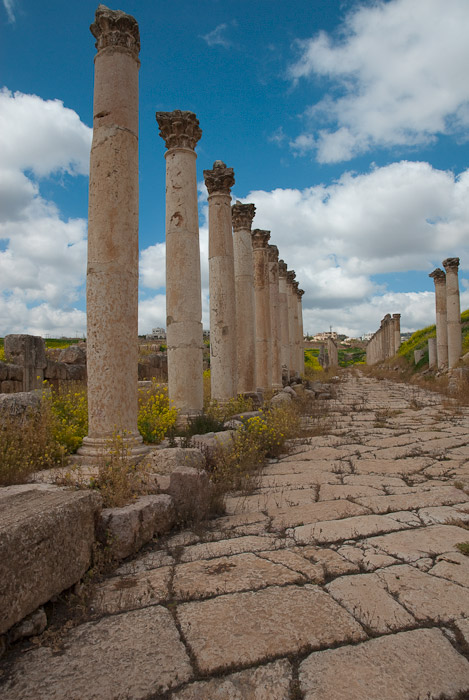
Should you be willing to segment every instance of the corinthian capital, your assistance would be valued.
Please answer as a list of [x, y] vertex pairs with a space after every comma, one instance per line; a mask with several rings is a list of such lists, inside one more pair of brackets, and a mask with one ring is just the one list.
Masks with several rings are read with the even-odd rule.
[[305, 294], [305, 291], [301, 289], [298, 289], [297, 291], [298, 299], [301, 301], [302, 296]]
[[282, 259], [280, 260], [279, 261], [279, 277], [286, 278], [287, 274], [287, 265]]
[[458, 269], [460, 262], [460, 261], [459, 257], [455, 257], [453, 258], [449, 258], [445, 259], [442, 263], [447, 273], [449, 269]]
[[203, 173], [207, 189], [210, 195], [216, 193], [230, 194], [231, 188], [235, 182], [233, 168], [229, 168], [220, 160], [214, 161], [213, 170], [204, 170]]
[[243, 204], [238, 201], [232, 206], [232, 223], [234, 231], [238, 231], [244, 229], [250, 231], [253, 219], [255, 215], [255, 204]]
[[433, 278], [435, 283], [440, 282], [444, 282], [446, 278], [446, 275], [444, 271], [437, 267], [434, 271], [429, 274], [429, 277]]
[[252, 230], [252, 241], [253, 249], [267, 248], [267, 245], [270, 238], [270, 231], [257, 229]]
[[138, 56], [140, 49], [140, 40], [138, 24], [134, 17], [119, 10], [113, 11], [101, 3], [96, 10], [94, 23], [90, 27], [90, 31], [97, 40], [95, 45], [98, 51], [111, 47], [113, 48], [117, 47], [128, 51], [138, 62]]
[[295, 279], [296, 275], [295, 271], [291, 270], [288, 270], [286, 274], [288, 284], [293, 284], [293, 283]]
[[278, 258], [279, 254], [278, 247], [274, 245], [268, 245], [268, 256], [269, 262], [274, 263], [278, 263]]
[[299, 283], [297, 280], [295, 280], [292, 282], [292, 286], [295, 294], [296, 293], [297, 294], [298, 293]]
[[194, 150], [196, 145], [202, 134], [198, 120], [193, 112], [187, 111], [175, 110], [171, 112], [156, 112], [156, 120], [159, 126], [159, 133], [165, 142], [166, 148], [186, 148]]

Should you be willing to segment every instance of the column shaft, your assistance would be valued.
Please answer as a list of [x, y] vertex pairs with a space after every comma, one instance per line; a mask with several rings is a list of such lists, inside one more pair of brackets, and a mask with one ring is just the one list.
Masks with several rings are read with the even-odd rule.
[[289, 332], [288, 313], [287, 290], [287, 280], [286, 276], [287, 266], [282, 259], [279, 263], [279, 317], [281, 348], [281, 355], [282, 375], [285, 371], [288, 379], [289, 361]]
[[272, 351], [272, 386], [277, 389], [282, 387], [281, 350], [281, 345], [279, 329], [279, 273], [278, 248], [273, 245], [268, 245], [269, 286], [271, 325]]
[[448, 340], [447, 317], [446, 294], [446, 275], [440, 268], [436, 268], [429, 276], [433, 278], [435, 290], [436, 326], [437, 356], [438, 369], [442, 369], [448, 366]]
[[460, 359], [462, 351], [462, 341], [461, 322], [460, 301], [458, 277], [459, 258], [449, 258], [443, 261], [443, 265], [446, 271], [446, 291], [447, 313], [448, 351], [448, 366], [450, 369], [456, 366]]
[[272, 367], [270, 301], [267, 243], [270, 238], [270, 232], [256, 229], [252, 232], [253, 253], [256, 329], [256, 385], [263, 390], [270, 390], [272, 385]]

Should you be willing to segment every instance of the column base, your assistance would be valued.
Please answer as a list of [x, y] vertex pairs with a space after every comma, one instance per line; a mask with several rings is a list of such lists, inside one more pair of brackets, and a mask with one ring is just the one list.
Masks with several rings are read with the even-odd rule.
[[[78, 449], [77, 453], [72, 459], [73, 463], [83, 464], [97, 461], [108, 452], [112, 441], [112, 436], [97, 438], [86, 436], [83, 440], [82, 446]], [[143, 440], [140, 434], [122, 437], [123, 448], [127, 451], [127, 457], [129, 462], [136, 463], [142, 459], [152, 448], [143, 444]]]
[[195, 410], [185, 413], [179, 413], [176, 422], [176, 429], [184, 430], [189, 424], [190, 420], [200, 415], [202, 415], [202, 411]]

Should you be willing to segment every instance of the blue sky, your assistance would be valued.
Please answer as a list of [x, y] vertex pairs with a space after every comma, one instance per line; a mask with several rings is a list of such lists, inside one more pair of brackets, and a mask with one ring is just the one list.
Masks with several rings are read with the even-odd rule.
[[[254, 226], [271, 230], [271, 238], [307, 293], [303, 298], [305, 331], [313, 333], [330, 328], [353, 335], [375, 330], [384, 314], [400, 312], [404, 331], [434, 322], [433, 281], [427, 276], [445, 257], [461, 257], [462, 308], [469, 308], [469, 84], [467, 80], [469, 8], [468, 0], [296, 0], [288, 4], [279, 0], [204, 0], [173, 3], [125, 0], [116, 7], [136, 16], [141, 33], [140, 106], [140, 333], [165, 324], [164, 273], [165, 148], [155, 121], [155, 110], [189, 109], [197, 114], [203, 134], [197, 148], [204, 324], [208, 328], [207, 204], [202, 171], [219, 158], [235, 170], [234, 198], [257, 204]], [[85, 0], [1, 0], [0, 21], [0, 333], [25, 332], [55, 335], [86, 333], [85, 298], [87, 190], [92, 118], [94, 40], [89, 30], [98, 3]]]

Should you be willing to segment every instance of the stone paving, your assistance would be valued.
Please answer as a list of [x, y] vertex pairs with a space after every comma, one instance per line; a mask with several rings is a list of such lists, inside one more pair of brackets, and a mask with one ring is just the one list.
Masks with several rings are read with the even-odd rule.
[[438, 395], [403, 385], [348, 374], [337, 387], [337, 399], [330, 403], [328, 433], [305, 442], [296, 441], [289, 455], [266, 466], [254, 494], [234, 494], [227, 499], [227, 515], [213, 521], [203, 530], [178, 532], [127, 562], [94, 589], [87, 621], [66, 632], [57, 646], [26, 647], [2, 662], [2, 700], [166, 699], [171, 700], [458, 700], [469, 697], [469, 560], [455, 545], [469, 540], [464, 524], [469, 522], [469, 409], [445, 404]]

